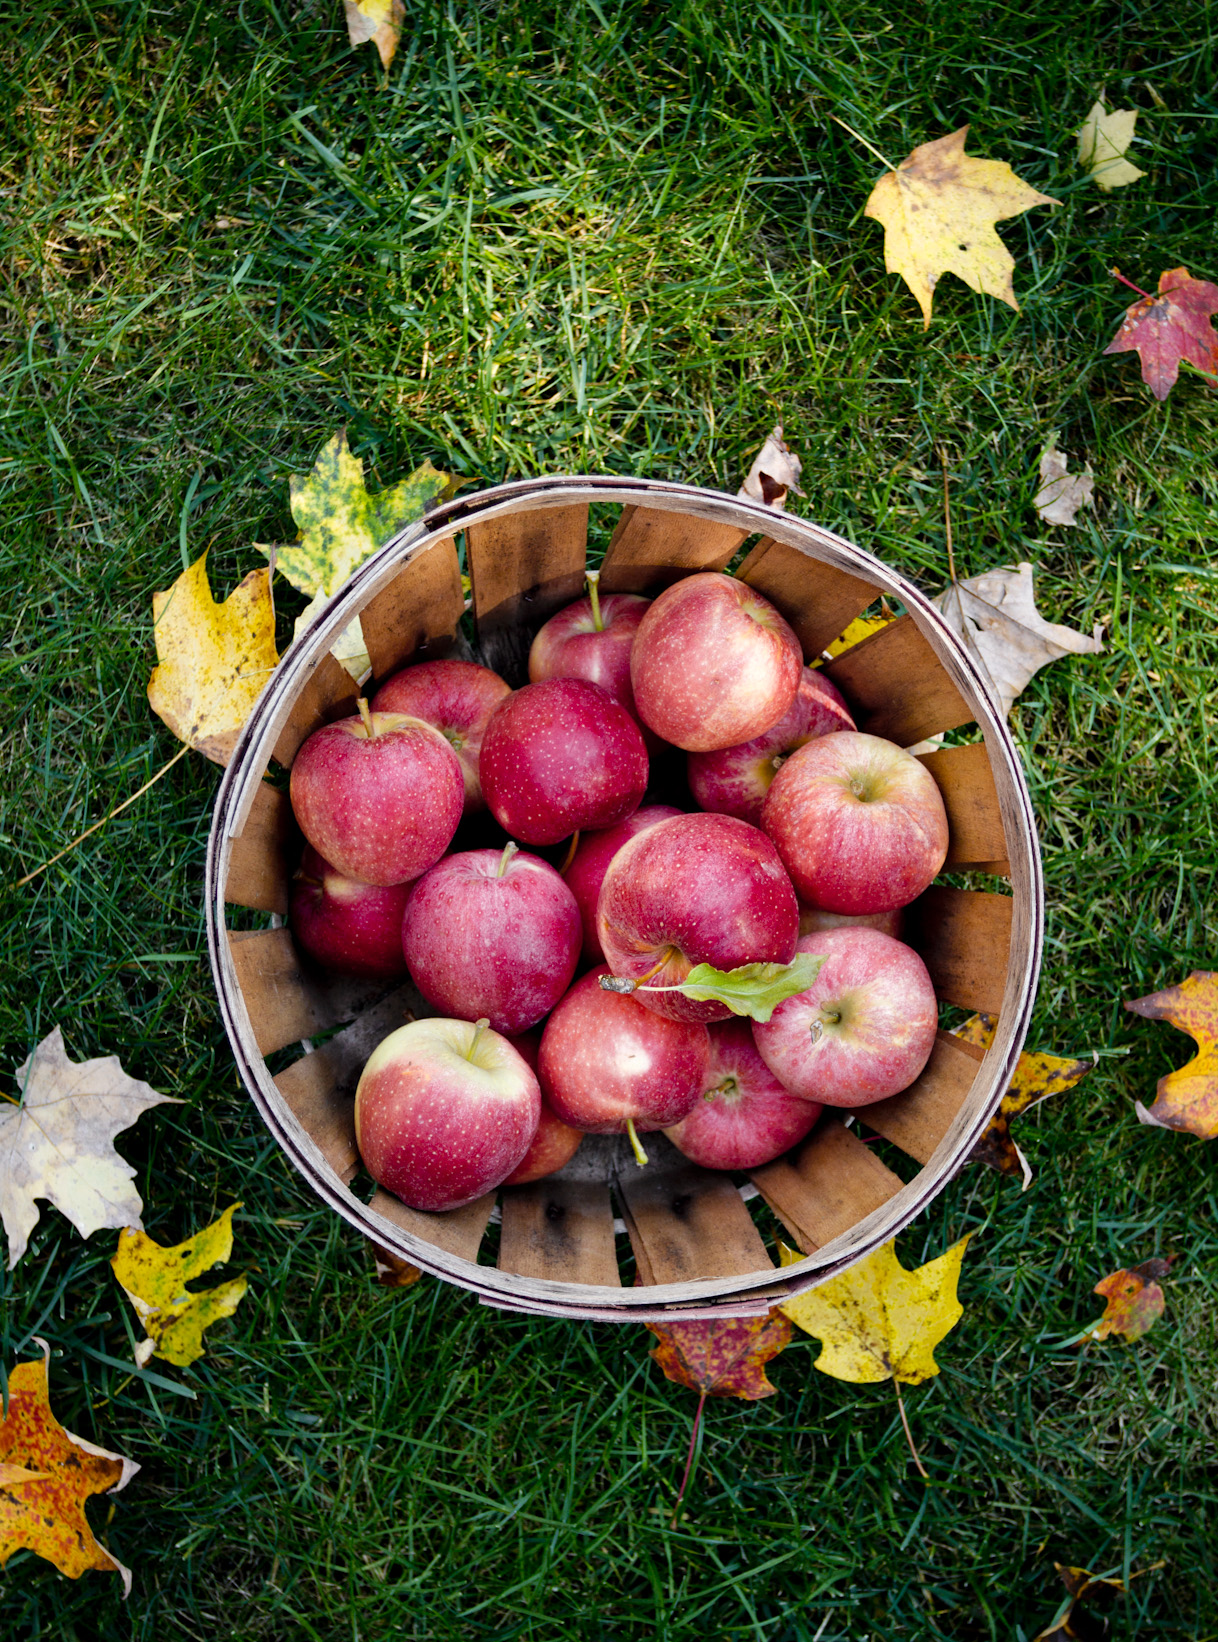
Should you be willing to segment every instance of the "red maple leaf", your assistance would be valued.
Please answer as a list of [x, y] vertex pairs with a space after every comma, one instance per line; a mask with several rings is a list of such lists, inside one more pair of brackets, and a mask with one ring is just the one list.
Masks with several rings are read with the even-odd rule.
[[1176, 382], [1182, 358], [1210, 377], [1218, 377], [1218, 337], [1208, 320], [1218, 309], [1218, 287], [1211, 282], [1192, 278], [1183, 267], [1166, 271], [1160, 277], [1157, 297], [1142, 292], [1115, 269], [1114, 275], [1139, 293], [1142, 299], [1130, 306], [1114, 339], [1104, 351], [1109, 354], [1135, 350], [1139, 353], [1143, 379], [1161, 402]]

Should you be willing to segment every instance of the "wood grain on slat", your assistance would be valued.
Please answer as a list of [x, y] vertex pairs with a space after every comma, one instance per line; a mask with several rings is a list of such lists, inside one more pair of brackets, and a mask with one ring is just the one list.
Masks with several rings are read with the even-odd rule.
[[275, 1076], [274, 1083], [299, 1122], [343, 1181], [351, 1180], [358, 1165], [354, 1118], [354, 1094], [363, 1066], [374, 1048], [391, 1032], [403, 1024], [422, 1002], [412, 987], [402, 987], [364, 1013], [315, 1052], [306, 1054]]
[[466, 530], [466, 558], [472, 585], [473, 610], [479, 630], [489, 632], [518, 622], [538, 626], [555, 610], [578, 597], [583, 590], [587, 547], [588, 503], [560, 508], [537, 509], [469, 525]]
[[845, 694], [852, 707], [860, 730], [906, 746], [974, 721], [974, 713], [955, 686], [929, 644], [909, 616], [902, 616], [825, 665], [824, 671]]
[[836, 1118], [826, 1115], [796, 1153], [749, 1172], [763, 1197], [805, 1254], [822, 1247], [893, 1197], [902, 1187], [902, 1180], [876, 1157], [864, 1142]]
[[502, 1194], [502, 1224], [498, 1265], [501, 1270], [525, 1277], [604, 1286], [620, 1286], [614, 1239], [613, 1213], [607, 1183], [544, 1179], [529, 1185], [505, 1188]]
[[635, 1252], [639, 1272], [645, 1282], [667, 1283], [743, 1274], [772, 1269], [772, 1262], [745, 1206], [728, 1177], [692, 1166], [650, 1175], [646, 1169], [619, 1176], [618, 1187], [628, 1214], [624, 1216]]
[[791, 546], [765, 538], [751, 550], [736, 574], [774, 604], [796, 632], [808, 662], [814, 660], [851, 622], [877, 598], [880, 590], [870, 583], [829, 566]]
[[669, 585], [689, 573], [700, 571], [723, 571], [747, 537], [747, 532], [731, 525], [703, 520], [687, 514], [635, 506], [623, 509], [605, 557], [599, 586], [606, 592], [640, 592]]
[[285, 915], [288, 911], [289, 877], [286, 848], [293, 829], [291, 809], [287, 795], [263, 780], [256, 789], [243, 830], [232, 844], [228, 873], [225, 884], [225, 898], [228, 903]]
[[330, 1025], [323, 1002], [302, 970], [287, 927], [254, 932], [229, 932], [230, 949], [237, 979], [249, 1015], [258, 1051], [265, 1056], [299, 1039], [308, 1037]]
[[362, 609], [360, 619], [374, 677], [379, 682], [410, 660], [430, 660], [445, 656], [451, 647], [464, 607], [460, 569], [454, 541], [449, 538], [408, 559], [396, 577]]
[[1008, 971], [1014, 903], [1012, 897], [984, 891], [964, 890], [947, 886], [933, 886], [906, 910], [906, 941], [917, 950], [927, 965], [939, 1001], [995, 1015], [1001, 1010]]
[[378, 1188], [368, 1206], [372, 1214], [440, 1249], [461, 1259], [474, 1263], [495, 1201], [495, 1193], [491, 1192], [462, 1208], [438, 1213], [429, 1213], [412, 1209], [384, 1190]]
[[319, 661], [294, 701], [289, 717], [279, 734], [272, 755], [283, 767], [290, 767], [300, 746], [321, 724], [355, 714], [358, 687], [350, 673], [327, 651]]
[[927, 1163], [962, 1106], [974, 1082], [984, 1051], [941, 1029], [936, 1035], [936, 1041], [927, 1065], [912, 1085], [898, 1094], [859, 1110], [859, 1120], [867, 1127], [895, 1144], [907, 1155], [923, 1164]]
[[982, 870], [1001, 875], [1009, 874], [1009, 861], [1000, 807], [993, 772], [985, 745], [979, 744], [947, 748], [920, 755], [918, 760], [930, 771], [940, 790], [948, 817], [950, 839], [946, 864], [947, 868]]

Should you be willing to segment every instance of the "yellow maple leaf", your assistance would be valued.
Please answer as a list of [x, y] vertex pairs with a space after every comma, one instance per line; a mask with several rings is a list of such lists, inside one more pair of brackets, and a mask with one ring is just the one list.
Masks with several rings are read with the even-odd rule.
[[65, 1576], [75, 1579], [89, 1569], [119, 1573], [129, 1594], [132, 1574], [96, 1541], [85, 1515], [83, 1502], [94, 1493], [120, 1491], [140, 1467], [136, 1463], [72, 1435], [57, 1422], [49, 1407], [46, 1365], [50, 1349], [39, 1339], [44, 1358], [18, 1364], [8, 1374], [8, 1413], [0, 1425], [0, 1568], [18, 1549], [27, 1549], [53, 1563]]
[[269, 568], [251, 571], [223, 604], [213, 600], [207, 575], [206, 552], [166, 590], [153, 594], [153, 620], [158, 664], [148, 680], [148, 703], [178, 738], [221, 765], [228, 764], [239, 734], [278, 659], [274, 635], [274, 617]]
[[1041, 204], [1060, 204], [1021, 181], [1006, 162], [978, 159], [964, 154], [968, 125], [955, 132], [918, 147], [895, 169], [882, 176], [869, 197], [863, 214], [881, 222], [885, 229], [885, 263], [888, 271], [901, 274], [920, 303], [926, 328], [930, 323], [934, 289], [944, 271], [953, 273], [976, 292], [992, 295], [1018, 310], [1012, 280], [1014, 260], [992, 225]]
[[[813, 1366], [834, 1377], [856, 1383], [874, 1383], [890, 1378], [915, 1385], [939, 1373], [932, 1351], [964, 1314], [956, 1293], [959, 1271], [970, 1233], [939, 1257], [910, 1272], [897, 1261], [894, 1241], [886, 1244], [839, 1275], [777, 1307], [804, 1331], [821, 1339], [823, 1350]], [[780, 1244], [782, 1266], [801, 1262], [803, 1255]]]
[[1101, 190], [1107, 191], [1133, 183], [1145, 174], [1126, 159], [1125, 154], [1133, 138], [1137, 114], [1136, 110], [1115, 110], [1106, 114], [1102, 101], [1096, 100], [1078, 133], [1078, 160]]
[[858, 617], [848, 624], [844, 631], [827, 646], [818, 660], [812, 665], [819, 665], [821, 659], [826, 656], [832, 658], [855, 646], [874, 633], [887, 626], [892, 618], [880, 617]]
[[[1098, 1056], [1094, 1051], [1090, 1059], [1057, 1057], [1042, 1051], [1023, 1051], [1020, 1056], [1010, 1082], [997, 1111], [969, 1153], [968, 1161], [984, 1163], [1002, 1173], [1023, 1176], [1022, 1190], [1027, 1190], [1033, 1178], [1031, 1167], [1010, 1132], [1011, 1121], [1044, 1099], [1062, 1093], [1078, 1084], [1098, 1064]], [[984, 1049], [989, 1047], [997, 1027], [997, 1016], [977, 1013], [953, 1030], [953, 1035]]]
[[243, 1276], [198, 1293], [188, 1292], [185, 1284], [229, 1259], [232, 1249], [232, 1217], [240, 1202], [229, 1207], [214, 1223], [181, 1244], [166, 1248], [142, 1232], [127, 1228], [120, 1233], [118, 1250], [111, 1262], [116, 1276], [136, 1311], [148, 1337], [136, 1348], [135, 1359], [141, 1367], [155, 1354], [179, 1366], [188, 1366], [204, 1353], [202, 1331], [221, 1318], [232, 1314], [246, 1291], [248, 1282]]
[[1125, 1009], [1147, 1018], [1165, 1020], [1192, 1037], [1198, 1046], [1198, 1053], [1182, 1067], [1159, 1079], [1156, 1099], [1149, 1109], [1137, 1101], [1135, 1110], [1141, 1123], [1192, 1133], [1202, 1139], [1218, 1139], [1218, 971], [1191, 973], [1184, 981], [1155, 994], [1125, 1002]]
[[[324, 445], [310, 474], [290, 479], [291, 510], [301, 535], [297, 542], [273, 548], [258, 544], [292, 585], [312, 600], [295, 622], [298, 635], [318, 611], [372, 554], [409, 524], [421, 519], [431, 504], [454, 489], [452, 476], [438, 470], [428, 461], [399, 483], [372, 495], [365, 486], [363, 462], [351, 453], [342, 429]], [[370, 665], [358, 616], [333, 645], [333, 655], [359, 680]]]
[[343, 0], [350, 44], [354, 48], [371, 40], [376, 45], [384, 70], [388, 70], [397, 48], [405, 16], [404, 0]]

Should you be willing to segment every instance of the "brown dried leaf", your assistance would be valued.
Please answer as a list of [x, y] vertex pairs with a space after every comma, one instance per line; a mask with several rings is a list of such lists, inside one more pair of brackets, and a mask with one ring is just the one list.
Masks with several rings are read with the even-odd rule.
[[801, 459], [784, 443], [782, 423], [778, 423], [774, 428], [756, 456], [738, 494], [781, 510], [785, 507], [786, 497], [790, 491], [801, 497], [805, 494], [799, 486], [802, 464]]
[[1087, 462], [1082, 474], [1069, 475], [1066, 456], [1056, 448], [1056, 434], [1053, 434], [1041, 457], [1039, 467], [1040, 487], [1034, 499], [1034, 508], [1047, 523], [1065, 526], [1077, 526], [1077, 513], [1081, 507], [1092, 505], [1094, 483], [1092, 467]]
[[[1010, 1132], [1011, 1121], [1047, 1097], [1062, 1093], [1078, 1084], [1097, 1064], [1098, 1056], [1093, 1053], [1091, 1059], [1066, 1059], [1039, 1052], [1024, 1051], [1020, 1057], [1008, 1088], [997, 1111], [969, 1154], [968, 1161], [983, 1163], [1003, 1173], [1023, 1178], [1023, 1190], [1027, 1189], [1033, 1178], [1030, 1166]], [[972, 1017], [953, 1031], [955, 1035], [982, 1048], [988, 1048], [997, 1026], [997, 1017], [981, 1014]]]
[[1070, 1596], [1052, 1622], [1034, 1638], [1032, 1642], [1081, 1642], [1092, 1633], [1076, 1628], [1078, 1617], [1076, 1610], [1083, 1601], [1100, 1593], [1124, 1593], [1126, 1588], [1121, 1580], [1107, 1577], [1093, 1576], [1085, 1569], [1054, 1563]]
[[1125, 1009], [1150, 1019], [1163, 1019], [1190, 1035], [1198, 1043], [1198, 1054], [1183, 1067], [1158, 1080], [1156, 1100], [1148, 1110], [1138, 1101], [1135, 1112], [1142, 1123], [1191, 1133], [1203, 1139], [1218, 1138], [1218, 972], [1193, 972], [1183, 983], [1125, 1004]]
[[370, 41], [376, 45], [383, 68], [388, 71], [398, 45], [405, 17], [404, 0], [344, 0], [344, 9], [350, 43], [353, 48]]
[[140, 1468], [137, 1463], [69, 1434], [55, 1419], [49, 1407], [46, 1365], [50, 1349], [39, 1339], [44, 1358], [18, 1364], [8, 1375], [9, 1395], [7, 1418], [0, 1425], [0, 1568], [17, 1549], [29, 1549], [54, 1564], [66, 1576], [76, 1579], [89, 1568], [121, 1574], [125, 1597], [130, 1591], [131, 1573], [96, 1541], [84, 1513], [84, 1501], [94, 1493], [120, 1491]]
[[391, 1288], [403, 1288], [411, 1286], [422, 1278], [421, 1270], [372, 1240], [367, 1238], [367, 1245], [373, 1259], [375, 1271], [375, 1279], [380, 1285]]
[[154, 1105], [177, 1102], [127, 1075], [114, 1055], [74, 1064], [67, 1058], [60, 1029], [56, 1026], [14, 1074], [24, 1093], [20, 1105], [0, 1107], [0, 1211], [8, 1241], [10, 1270], [21, 1258], [40, 1216], [34, 1200], [47, 1199], [62, 1211], [85, 1238], [102, 1228], [139, 1227], [143, 1204], [132, 1183], [136, 1172], [114, 1149], [113, 1138]]

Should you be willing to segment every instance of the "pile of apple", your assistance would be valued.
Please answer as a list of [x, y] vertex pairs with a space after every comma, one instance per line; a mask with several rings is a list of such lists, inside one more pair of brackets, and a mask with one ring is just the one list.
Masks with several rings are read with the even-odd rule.
[[[291, 773], [291, 802], [308, 846], [292, 888], [291, 927], [302, 949], [324, 966], [386, 980], [408, 975], [437, 1016], [412, 1021], [387, 1037], [368, 1059], [356, 1095], [357, 1143], [369, 1174], [411, 1206], [432, 1211], [459, 1207], [502, 1183], [526, 1183], [564, 1166], [586, 1133], [626, 1133], [643, 1163], [639, 1132], [663, 1130], [683, 1153], [706, 1168], [747, 1169], [774, 1158], [808, 1134], [824, 1106], [859, 1107], [907, 1088], [928, 1060], [938, 1019], [926, 966], [898, 937], [901, 914], [943, 867], [949, 837], [942, 799], [930, 773], [901, 747], [857, 731], [840, 691], [805, 663], [794, 632], [768, 601], [728, 574], [700, 573], [679, 581], [654, 599], [590, 591], [537, 632], [522, 689], [470, 662], [449, 659], [405, 667], [351, 717], [319, 728], [301, 747]], [[695, 811], [643, 802], [654, 773], [682, 760]], [[499, 827], [494, 848], [451, 848], [460, 826], [487, 809]], [[790, 980], [784, 1002], [746, 1002], [753, 975]], [[705, 964], [734, 980], [733, 1011], [702, 984]]]

